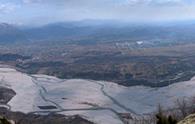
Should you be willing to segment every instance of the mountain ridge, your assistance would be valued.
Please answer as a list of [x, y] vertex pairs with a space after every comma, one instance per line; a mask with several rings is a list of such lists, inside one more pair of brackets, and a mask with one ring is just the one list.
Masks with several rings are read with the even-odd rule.
[[73, 22], [65, 22], [53, 23], [37, 27], [25, 27], [13, 25], [5, 23], [0, 23], [0, 42], [5, 44], [10, 43], [27, 43], [31, 41], [46, 42], [54, 42], [59, 43], [57, 42], [81, 43], [85, 42], [94, 43], [100, 42], [102, 43], [119, 41], [120, 42], [128, 41], [129, 42], [140, 40], [153, 40], [157, 39], [172, 42], [193, 42], [195, 39], [194, 32], [195, 34], [195, 27], [192, 23], [188, 24], [184, 23], [180, 23], [175, 25], [171, 24], [164, 24], [160, 25], [154, 24], [135, 24], [129, 23], [123, 24], [115, 22], [109, 23], [109, 21], [105, 22], [92, 21], [88, 20], [89, 21]]

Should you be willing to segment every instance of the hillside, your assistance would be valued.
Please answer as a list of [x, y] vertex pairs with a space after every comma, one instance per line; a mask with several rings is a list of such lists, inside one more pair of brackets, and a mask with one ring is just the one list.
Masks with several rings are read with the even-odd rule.
[[166, 87], [158, 88], [152, 88], [143, 86], [127, 87], [121, 86], [114, 83], [102, 81], [98, 81], [77, 79], [65, 80], [67, 79], [59, 79], [55, 77], [44, 75], [30, 75], [16, 71], [15, 69], [7, 68], [0, 68], [0, 73], [1, 79], [0, 86], [13, 89], [16, 94], [8, 103], [0, 106], [7, 108], [12, 111], [19, 111], [25, 113], [36, 114], [40, 114], [53, 113], [65, 115], [79, 115], [84, 118], [95, 123], [102, 124], [123, 124], [124, 122], [123, 114], [129, 115], [128, 119], [137, 118], [137, 119], [141, 118], [145, 115], [148, 115], [156, 111], [159, 104], [160, 103], [163, 107], [165, 109], [175, 108], [175, 103], [178, 99], [189, 98], [189, 99], [194, 97], [195, 91], [193, 90], [195, 87], [195, 83], [194, 78], [189, 81], [177, 83]]

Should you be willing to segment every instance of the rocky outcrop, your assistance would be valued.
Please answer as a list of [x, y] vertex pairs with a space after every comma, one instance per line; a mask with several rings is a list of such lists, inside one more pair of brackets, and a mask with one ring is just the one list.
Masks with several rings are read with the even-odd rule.
[[179, 124], [195, 124], [195, 114], [194, 114], [187, 116], [187, 117], [178, 123]]

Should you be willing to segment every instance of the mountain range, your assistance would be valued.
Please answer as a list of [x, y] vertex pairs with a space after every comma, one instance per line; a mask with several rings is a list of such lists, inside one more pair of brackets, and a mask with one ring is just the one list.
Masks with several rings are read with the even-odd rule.
[[89, 21], [68, 22], [54, 23], [41, 26], [33, 27], [27, 26], [29, 27], [19, 26], [13, 25], [5, 23], [0, 23], [0, 44], [18, 43], [19, 42], [26, 43], [38, 41], [39, 42], [69, 42], [88, 43], [105, 42], [124, 41], [147, 40], [161, 39], [165, 40], [169, 40], [169, 42], [182, 42], [180, 41], [190, 42], [194, 41], [195, 37], [194, 35], [195, 31], [194, 23], [185, 24], [187, 23], [167, 24], [135, 24], [115, 22], [109, 23], [109, 21], [103, 22], [105, 21], [91, 21], [87, 20]]

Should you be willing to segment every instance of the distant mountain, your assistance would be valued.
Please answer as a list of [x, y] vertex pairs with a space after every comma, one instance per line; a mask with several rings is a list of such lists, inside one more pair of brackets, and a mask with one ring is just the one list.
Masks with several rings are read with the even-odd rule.
[[16, 27], [15, 26], [4, 23], [0, 23], [0, 44], [4, 44], [16, 42], [21, 41], [27, 40], [27, 37], [26, 37], [24, 32], [20, 30]]
[[116, 22], [102, 21], [87, 20], [85, 21], [71, 22], [55, 23], [42, 26], [39, 27], [23, 28], [7, 24], [4, 23], [0, 24], [0, 43], [13, 43], [21, 41], [27, 43], [32, 41], [41, 42], [69, 42], [73, 42], [85, 44], [91, 43], [102, 42], [126, 41], [147, 40], [152, 40], [156, 39], [171, 42], [191, 42], [195, 41], [195, 28], [194, 23], [190, 23], [160, 24], [132, 24]]
[[25, 29], [24, 31], [28, 37], [29, 39], [36, 40], [44, 40], [49, 41], [53, 40], [57, 41], [62, 40], [68, 40], [85, 37], [91, 34], [93, 27], [85, 26], [78, 26], [77, 24], [71, 23], [57, 23], [53, 24], [49, 24], [41, 27], [35, 28]]

